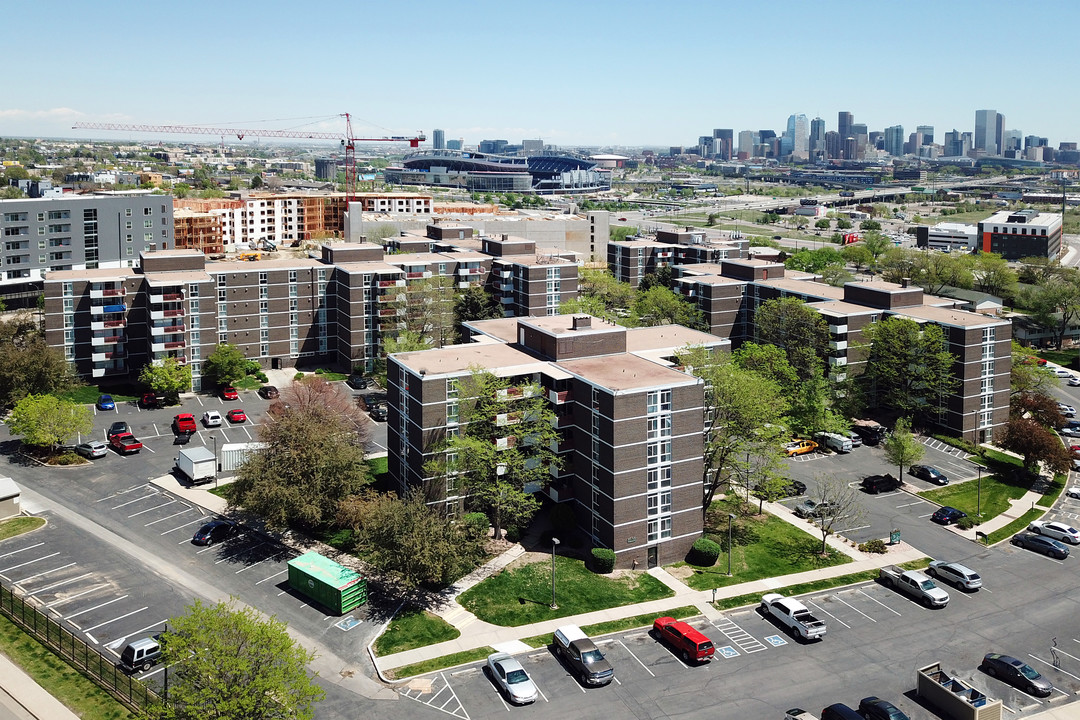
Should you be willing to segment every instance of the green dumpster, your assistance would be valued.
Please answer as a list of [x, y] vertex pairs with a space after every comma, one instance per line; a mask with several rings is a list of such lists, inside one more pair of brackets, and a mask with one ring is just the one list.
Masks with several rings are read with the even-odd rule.
[[367, 602], [367, 581], [357, 573], [315, 552], [308, 552], [288, 562], [288, 581], [291, 588], [318, 602], [338, 614], [343, 614]]

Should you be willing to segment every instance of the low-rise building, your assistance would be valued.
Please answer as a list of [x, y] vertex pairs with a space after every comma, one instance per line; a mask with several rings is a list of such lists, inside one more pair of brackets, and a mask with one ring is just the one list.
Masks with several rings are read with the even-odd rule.
[[994, 214], [978, 224], [979, 251], [1000, 254], [1005, 260], [1017, 260], [1027, 257], [1043, 257], [1053, 259], [1059, 258], [1062, 253], [1062, 222], [1060, 214], [1042, 213], [1036, 210], [1006, 211]]

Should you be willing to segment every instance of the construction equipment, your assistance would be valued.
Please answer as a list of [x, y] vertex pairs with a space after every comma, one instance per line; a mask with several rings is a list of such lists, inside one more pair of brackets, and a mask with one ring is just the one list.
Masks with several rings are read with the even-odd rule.
[[426, 137], [421, 131], [411, 136], [388, 136], [373, 138], [359, 138], [353, 136], [350, 113], [343, 113], [339, 116], [346, 119], [346, 134], [293, 130], [248, 129], [171, 125], [154, 125], [103, 123], [75, 123], [71, 128], [78, 129], [107, 130], [180, 134], [197, 134], [225, 136], [232, 135], [241, 140], [246, 136], [280, 138], [339, 140], [345, 152], [346, 178], [346, 196], [349, 203], [355, 200], [356, 182], [355, 142], [408, 142], [411, 148], [417, 148], [420, 142], [426, 141]]
[[257, 252], [241, 252], [237, 254], [235, 259], [238, 261], [257, 261], [261, 259], [261, 253]]

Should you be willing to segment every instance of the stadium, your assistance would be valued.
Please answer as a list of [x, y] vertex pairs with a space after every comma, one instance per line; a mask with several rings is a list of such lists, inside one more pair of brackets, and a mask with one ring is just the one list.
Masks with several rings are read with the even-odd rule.
[[384, 171], [385, 181], [390, 184], [439, 186], [461, 188], [470, 192], [504, 192], [550, 194], [573, 194], [597, 192], [610, 189], [610, 171], [598, 167], [597, 163], [589, 160], [559, 155], [508, 156], [449, 150], [430, 150], [407, 155], [400, 165], [387, 167]]

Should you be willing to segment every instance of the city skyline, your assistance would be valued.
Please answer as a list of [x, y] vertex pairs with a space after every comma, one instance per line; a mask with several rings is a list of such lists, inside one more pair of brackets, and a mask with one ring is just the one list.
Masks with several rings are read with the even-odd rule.
[[[48, 44], [33, 32], [12, 32], [5, 48], [29, 70], [9, 75], [0, 109], [0, 136], [154, 140], [169, 136], [70, 129], [74, 122], [297, 128], [343, 133], [342, 112], [353, 112], [356, 134], [383, 135], [424, 131], [430, 139], [434, 127], [472, 146], [485, 139], [540, 139], [555, 145], [624, 146], [688, 145], [710, 128], [784, 130], [789, 115], [825, 118], [827, 130], [836, 130], [837, 112], [847, 110], [869, 128], [934, 126], [938, 133], [975, 131], [975, 111], [992, 107], [1007, 118], [1006, 128], [1049, 138], [1051, 144], [1080, 140], [1075, 98], [1059, 92], [1052, 105], [1025, 99], [1024, 87], [1046, 87], [1045, 74], [1005, 53], [980, 53], [979, 39], [1006, 30], [1004, 2], [910, 3], [903, 15], [927, 23], [925, 29], [884, 42], [896, 29], [895, 8], [836, 0], [807, 15], [790, 11], [805, 5], [782, 1], [769, 6], [783, 22], [763, 22], [759, 9], [676, 0], [660, 9], [644, 2], [577, 4], [556, 0], [540, 8], [490, 2], [436, 2], [417, 0], [406, 15], [397, 7], [331, 3], [307, 15], [278, 2], [219, 4], [192, 2], [183, 7], [110, 3], [99, 7], [63, 1], [51, 6], [16, 5], [4, 11], [10, 27], [49, 27]], [[1065, 28], [1080, 20], [1080, 6], [1054, 0], [1039, 7], [1039, 13]], [[1056, 77], [1067, 78], [1080, 68], [1080, 55], [1059, 50], [1043, 59]], [[703, 35], [702, 13], [715, 17], [715, 31]], [[355, 24], [352, 43], [341, 38]], [[958, 72], [977, 61], [978, 72]]]

